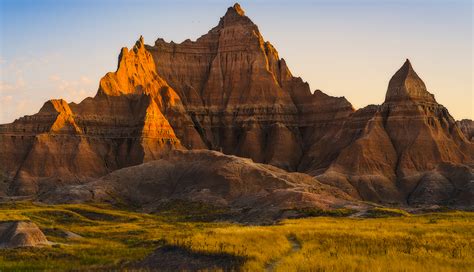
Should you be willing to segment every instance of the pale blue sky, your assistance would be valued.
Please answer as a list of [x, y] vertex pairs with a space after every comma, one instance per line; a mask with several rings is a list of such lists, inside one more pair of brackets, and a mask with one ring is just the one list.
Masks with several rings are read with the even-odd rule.
[[[265, 39], [271, 41], [288, 64], [293, 74], [309, 82], [311, 89], [320, 89], [333, 96], [345, 96], [356, 108], [382, 103], [389, 79], [408, 57], [415, 69], [441, 104], [445, 105], [456, 119], [474, 118], [473, 83], [473, 61], [472, 4], [470, 0], [448, 1], [426, 0], [355, 0], [279, 1], [261, 0], [257, 1], [239, 1], [248, 16], [258, 25]], [[84, 97], [96, 95], [99, 80], [105, 73], [116, 69], [118, 53], [123, 46], [131, 47], [139, 36], [143, 35], [147, 44], [153, 44], [158, 37], [171, 41], [180, 42], [188, 38], [195, 39], [216, 25], [227, 9], [235, 1], [203, 1], [93, 0], [0, 0], [0, 123], [10, 122], [23, 115], [37, 112], [45, 100], [52, 98], [64, 98], [68, 101], [80, 102]]]

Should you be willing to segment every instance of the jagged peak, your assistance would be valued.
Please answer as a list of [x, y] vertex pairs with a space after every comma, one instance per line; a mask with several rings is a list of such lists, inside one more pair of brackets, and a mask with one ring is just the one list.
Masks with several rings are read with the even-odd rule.
[[232, 7], [229, 7], [224, 17], [230, 15], [234, 15], [245, 16], [245, 12], [241, 7], [239, 3], [235, 3]]
[[220, 21], [219, 26], [225, 26], [237, 24], [252, 25], [254, 25], [252, 21], [246, 16], [244, 11], [238, 3], [237, 3], [233, 6], [228, 8], [227, 11]]
[[118, 71], [123, 64], [123, 60], [124, 60], [132, 54], [135, 53], [134, 55], [137, 56], [141, 54], [142, 56], [146, 56], [148, 53], [145, 48], [144, 39], [142, 35], [141, 34], [139, 38], [135, 43], [135, 44], [131, 50], [130, 50], [126, 47], [122, 47], [118, 58], [118, 63], [116, 71]]
[[397, 72], [402, 73], [406, 76], [413, 75], [419, 78], [415, 71], [414, 70], [412, 65], [409, 59], [407, 58], [402, 66]]
[[134, 52], [137, 53], [140, 49], [144, 49], [144, 39], [142, 35], [141, 34], [139, 38], [136, 42], [133, 48]]
[[388, 89], [386, 95], [385, 102], [390, 102], [405, 101], [409, 100], [414, 101], [420, 101], [425, 102], [436, 103], [433, 95], [427, 91], [426, 86], [422, 80], [415, 71], [409, 59], [407, 59], [402, 66], [392, 77], [389, 83]]
[[43, 104], [43, 105], [39, 112], [40, 113], [48, 114], [53, 113], [62, 113], [71, 114], [71, 110], [68, 104], [65, 100], [61, 99], [51, 99], [47, 101]]

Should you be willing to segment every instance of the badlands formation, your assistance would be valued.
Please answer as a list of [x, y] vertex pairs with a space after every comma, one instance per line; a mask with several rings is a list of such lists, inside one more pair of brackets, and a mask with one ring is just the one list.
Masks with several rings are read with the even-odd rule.
[[141, 36], [132, 49], [123, 48], [120, 52], [117, 71], [106, 74], [101, 80], [96, 96], [87, 98], [80, 103], [68, 103], [61, 99], [47, 101], [37, 114], [22, 117], [9, 124], [0, 125], [0, 196], [32, 196], [50, 202], [107, 201], [117, 196], [144, 207], [161, 200], [178, 198], [234, 207], [252, 206], [257, 208], [274, 207], [283, 209], [306, 206], [329, 208], [344, 205], [345, 201], [361, 200], [402, 205], [435, 204], [472, 207], [474, 188], [474, 157], [473, 122], [469, 120], [456, 122], [445, 107], [438, 103], [407, 60], [389, 81], [384, 103], [355, 110], [344, 97], [331, 97], [318, 90], [311, 92], [309, 85], [300, 78], [292, 75], [287, 65], [270, 42], [264, 40], [258, 28], [237, 4], [229, 8], [216, 27], [195, 41], [187, 40], [179, 44], [158, 39], [153, 45], [146, 45]]

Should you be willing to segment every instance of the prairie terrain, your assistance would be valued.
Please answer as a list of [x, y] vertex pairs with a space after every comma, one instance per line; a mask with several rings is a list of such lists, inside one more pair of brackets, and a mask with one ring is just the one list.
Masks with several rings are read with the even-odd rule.
[[[53, 244], [49, 247], [35, 248], [1, 249], [0, 254], [0, 267], [1, 271], [18, 270], [71, 270], [138, 269], [149, 268], [158, 263], [160, 269], [175, 269], [234, 270], [251, 271], [326, 271], [468, 271], [474, 269], [474, 214], [470, 212], [449, 211], [416, 215], [396, 210], [379, 209], [368, 212], [371, 218], [351, 218], [344, 212], [327, 214], [314, 211], [308, 214], [325, 216], [286, 220], [272, 226], [248, 226], [224, 222], [210, 222], [200, 214], [209, 213], [210, 207], [182, 203], [154, 215], [138, 213], [105, 205], [70, 204], [66, 205], [47, 205], [28, 202], [14, 202], [0, 205], [0, 221], [15, 220], [31, 220], [37, 224]], [[192, 215], [183, 215], [185, 209], [193, 209]], [[184, 259], [191, 266], [182, 266]]]

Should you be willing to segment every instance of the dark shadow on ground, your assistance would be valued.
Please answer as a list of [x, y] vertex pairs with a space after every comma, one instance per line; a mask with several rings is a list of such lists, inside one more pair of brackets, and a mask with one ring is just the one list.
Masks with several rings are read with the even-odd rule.
[[166, 245], [157, 249], [143, 260], [127, 267], [131, 269], [136, 269], [148, 271], [213, 271], [238, 271], [245, 261], [245, 257], [236, 256], [224, 253], [212, 253], [198, 252], [182, 247], [170, 245]]

